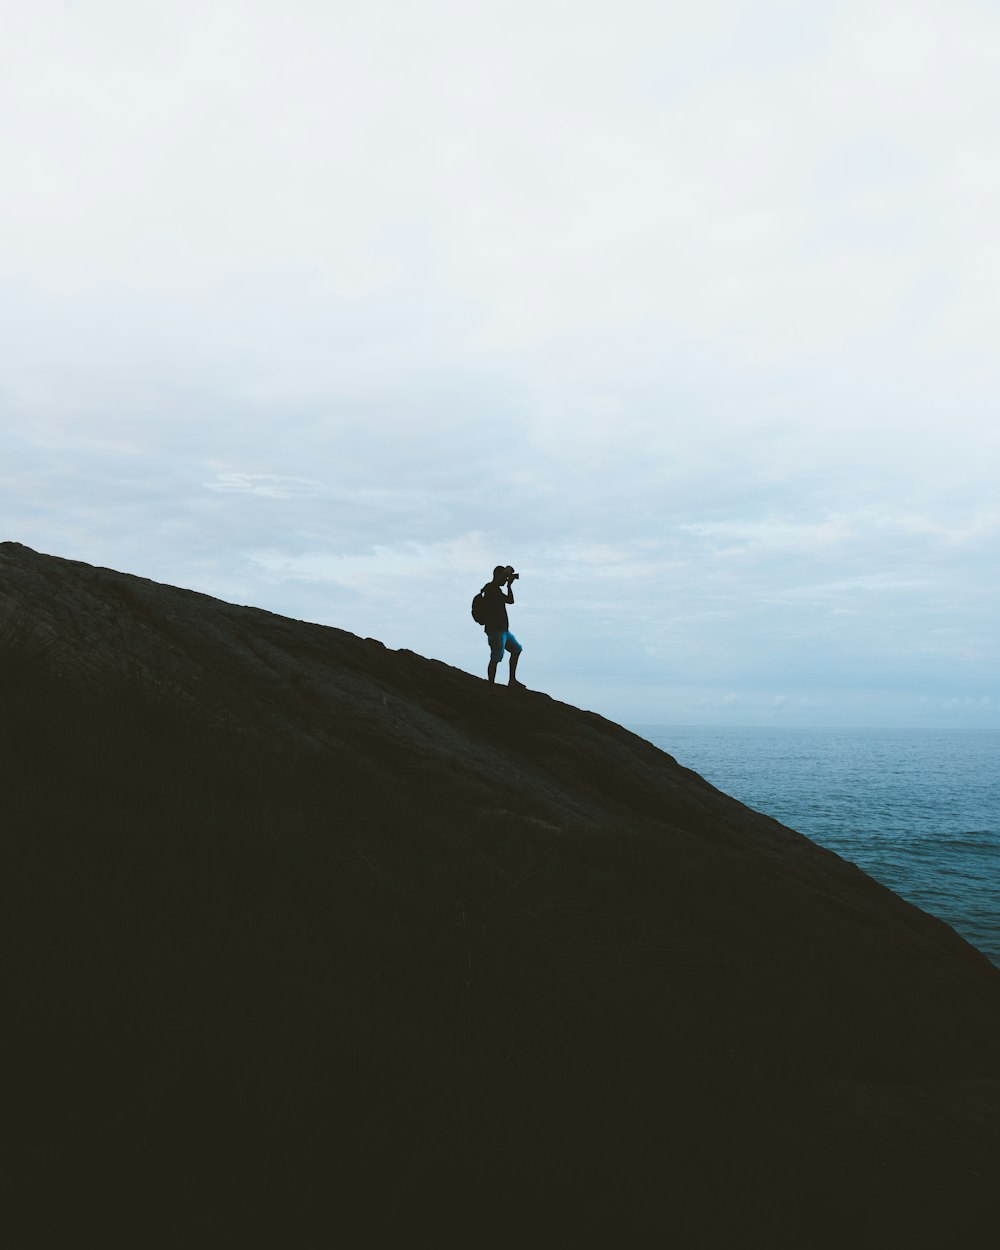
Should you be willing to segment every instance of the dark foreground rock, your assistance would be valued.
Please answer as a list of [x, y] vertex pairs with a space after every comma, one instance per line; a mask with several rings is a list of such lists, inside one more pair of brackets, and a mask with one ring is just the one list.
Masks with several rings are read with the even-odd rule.
[[952, 931], [802, 836], [739, 804], [622, 727], [535, 693], [493, 689], [467, 673], [348, 634], [5, 544], [0, 545], [0, 677], [4, 688], [2, 825], [9, 1020], [3, 1181], [38, 1244], [63, 1244], [73, 1227], [113, 1244], [317, 1246], [393, 1242], [727, 1246], [992, 1246], [1000, 1178], [1000, 972]]

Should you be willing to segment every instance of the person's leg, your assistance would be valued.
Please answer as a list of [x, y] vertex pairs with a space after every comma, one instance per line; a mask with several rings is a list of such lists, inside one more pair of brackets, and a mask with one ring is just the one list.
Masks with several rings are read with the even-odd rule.
[[524, 685], [516, 680], [516, 671], [519, 658], [523, 649], [521, 645], [511, 633], [508, 633], [506, 639], [506, 649], [510, 652], [509, 671], [509, 685], [514, 686]]
[[488, 666], [488, 680], [490, 684], [495, 684], [495, 677], [498, 664], [504, 653], [505, 634], [503, 632], [487, 634], [490, 650], [490, 660]]

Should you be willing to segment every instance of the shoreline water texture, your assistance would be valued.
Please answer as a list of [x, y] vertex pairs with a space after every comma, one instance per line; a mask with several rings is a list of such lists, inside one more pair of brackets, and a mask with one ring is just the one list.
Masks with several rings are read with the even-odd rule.
[[795, 829], [852, 862], [904, 898], [953, 926], [961, 935], [1000, 967], [1000, 900], [995, 887], [1000, 870], [1000, 729], [879, 729], [736, 727], [708, 727], [635, 724], [628, 726], [733, 797]]

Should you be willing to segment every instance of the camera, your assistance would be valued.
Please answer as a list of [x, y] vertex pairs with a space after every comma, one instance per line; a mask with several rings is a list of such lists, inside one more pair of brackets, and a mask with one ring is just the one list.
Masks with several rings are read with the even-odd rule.
[[506, 571], [508, 575], [508, 581], [513, 581], [519, 579], [519, 574], [514, 571], [512, 566], [507, 566]]

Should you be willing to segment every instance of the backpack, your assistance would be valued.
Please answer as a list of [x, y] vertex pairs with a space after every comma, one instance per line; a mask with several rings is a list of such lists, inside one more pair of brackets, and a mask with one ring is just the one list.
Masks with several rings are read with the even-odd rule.
[[481, 591], [474, 596], [471, 606], [471, 613], [475, 622], [481, 626], [485, 626], [487, 605], [484, 593], [486, 586], [484, 586]]

